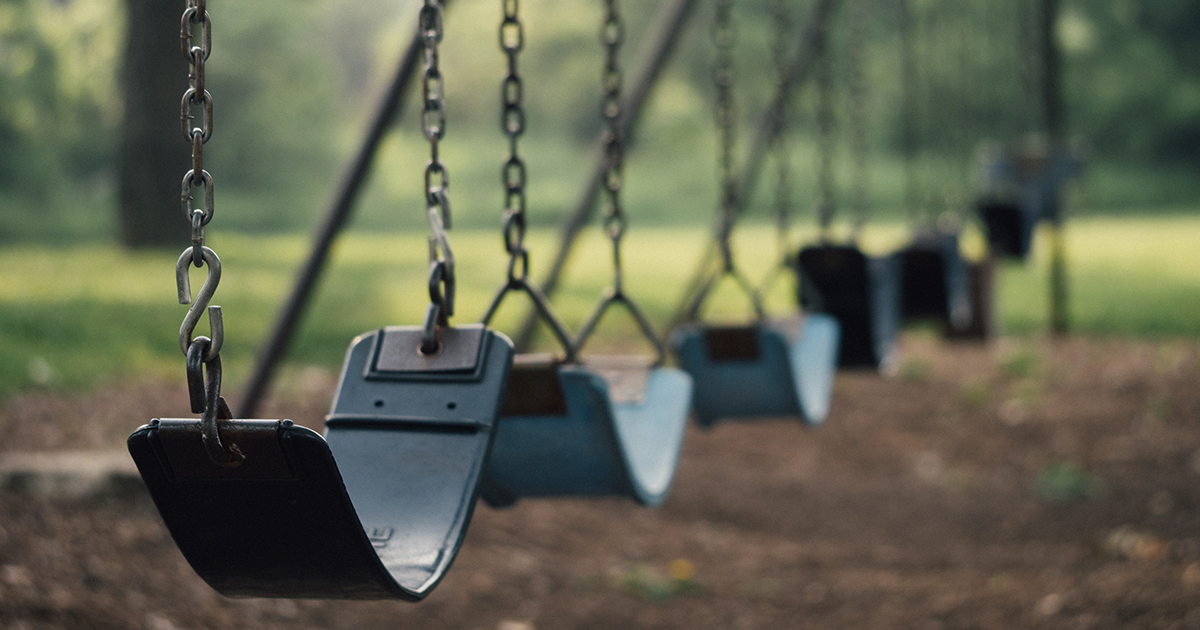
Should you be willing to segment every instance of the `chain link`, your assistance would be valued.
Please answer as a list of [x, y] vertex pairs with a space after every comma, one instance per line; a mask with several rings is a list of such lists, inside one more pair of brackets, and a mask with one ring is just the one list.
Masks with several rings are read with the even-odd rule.
[[[181, 184], [181, 204], [184, 216], [191, 227], [191, 247], [185, 250], [178, 263], [176, 271], [180, 302], [184, 304], [192, 303], [187, 275], [188, 263], [198, 268], [208, 266], [209, 277], [200, 295], [190, 309], [181, 328], [180, 347], [186, 356], [195, 344], [205, 343], [204, 362], [217, 361], [223, 340], [223, 328], [220, 318], [220, 306], [208, 307], [220, 276], [220, 264], [215, 252], [204, 246], [205, 238], [204, 230], [214, 216], [214, 185], [212, 176], [204, 169], [203, 146], [211, 139], [213, 127], [213, 99], [205, 87], [205, 66], [211, 52], [211, 19], [206, 8], [206, 0], [188, 0], [180, 20], [180, 50], [188, 66], [188, 86], [181, 100], [180, 130], [192, 153], [191, 168], [184, 174]], [[209, 310], [212, 339], [193, 336], [193, 330], [206, 306]]]
[[601, 30], [601, 40], [605, 48], [605, 61], [602, 77], [602, 96], [601, 113], [605, 124], [604, 141], [607, 167], [602, 184], [607, 198], [603, 223], [606, 232], [612, 241], [615, 273], [614, 291], [619, 294], [622, 289], [622, 270], [620, 254], [620, 244], [626, 225], [626, 219], [620, 201], [620, 194], [623, 182], [624, 142], [621, 92], [623, 77], [619, 62], [620, 47], [624, 40], [624, 23], [618, 11], [616, 0], [605, 0], [605, 15]]
[[[211, 52], [211, 20], [206, 8], [206, 0], [188, 0], [180, 21], [180, 39], [181, 53], [189, 65], [188, 79], [189, 85], [181, 100], [180, 124], [182, 136], [192, 149], [192, 167], [184, 177], [181, 193], [181, 200], [184, 217], [193, 227], [193, 264], [198, 267], [203, 264], [200, 252], [203, 245], [203, 227], [211, 221], [213, 214], [213, 185], [211, 176], [204, 170], [203, 145], [211, 139], [213, 128], [213, 99], [205, 87], [205, 66]], [[192, 190], [200, 188], [199, 208], [192, 207], [197, 198]]]
[[712, 37], [716, 53], [713, 74], [713, 78], [716, 91], [716, 117], [719, 139], [719, 168], [722, 192], [718, 236], [724, 270], [733, 271], [733, 264], [730, 240], [738, 196], [737, 185], [733, 171], [733, 149], [735, 141], [736, 114], [732, 89], [734, 72], [733, 59], [733, 48], [735, 37], [732, 21], [732, 0], [717, 0], [714, 7], [714, 18]]
[[[204, 228], [212, 220], [214, 213], [213, 178], [203, 167], [203, 146], [211, 139], [213, 128], [213, 100], [205, 85], [205, 66], [211, 52], [211, 20], [206, 7], [206, 0], [188, 0], [181, 18], [180, 35], [181, 51], [189, 66], [189, 86], [182, 97], [180, 118], [181, 132], [192, 153], [192, 166], [184, 175], [181, 186], [182, 210], [191, 227], [191, 246], [182, 253], [176, 264], [176, 281], [180, 304], [191, 304], [180, 328], [180, 346], [186, 358], [187, 379], [193, 412], [202, 414], [200, 424], [203, 444], [210, 460], [220, 467], [240, 466], [245, 457], [234, 444], [225, 445], [221, 443], [218, 422], [232, 417], [221, 393], [221, 364], [220, 353], [224, 336], [221, 308], [210, 304], [220, 279], [221, 268], [219, 259], [213, 250], [204, 246]], [[208, 268], [208, 276], [195, 301], [192, 300], [188, 271], [189, 265]], [[211, 338], [194, 335], [194, 328], [207, 308]]]
[[501, 176], [505, 191], [504, 240], [505, 250], [510, 256], [508, 272], [509, 285], [527, 280], [529, 265], [528, 253], [524, 244], [526, 229], [526, 190], [527, 176], [526, 165], [519, 152], [519, 139], [524, 133], [526, 119], [523, 104], [523, 82], [518, 69], [518, 57], [524, 46], [523, 26], [519, 19], [519, 0], [502, 0], [503, 18], [499, 28], [499, 43], [507, 59], [507, 72], [501, 84], [502, 111], [501, 116], [501, 128], [508, 138], [509, 146], [509, 155], [502, 168]]
[[426, 214], [430, 224], [429, 251], [430, 268], [428, 281], [431, 303], [427, 312], [420, 352], [427, 354], [437, 353], [441, 347], [437, 337], [439, 329], [449, 325], [449, 319], [454, 313], [455, 291], [455, 268], [454, 258], [446, 231], [451, 227], [451, 212], [448, 194], [449, 180], [448, 172], [439, 158], [439, 143], [444, 138], [446, 129], [446, 111], [444, 99], [444, 83], [439, 64], [439, 45], [443, 38], [444, 11], [440, 0], [425, 0], [419, 15], [419, 32], [423, 43], [424, 61], [422, 82], [423, 106], [421, 119], [423, 132], [430, 146], [430, 159], [424, 171], [424, 187], [426, 198]]

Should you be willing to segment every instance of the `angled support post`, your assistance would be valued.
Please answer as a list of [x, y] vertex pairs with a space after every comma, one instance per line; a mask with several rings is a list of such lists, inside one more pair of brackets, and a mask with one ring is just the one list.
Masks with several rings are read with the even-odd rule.
[[[1065, 111], [1062, 92], [1062, 60], [1056, 37], [1056, 27], [1060, 10], [1061, 0], [1041, 0], [1040, 36], [1042, 51], [1043, 109], [1046, 128], [1050, 143], [1051, 156], [1065, 149]], [[1068, 333], [1066, 262], [1064, 225], [1061, 191], [1055, 189], [1055, 211], [1050, 218], [1051, 256], [1049, 274], [1050, 329], [1053, 335], [1062, 336]]]

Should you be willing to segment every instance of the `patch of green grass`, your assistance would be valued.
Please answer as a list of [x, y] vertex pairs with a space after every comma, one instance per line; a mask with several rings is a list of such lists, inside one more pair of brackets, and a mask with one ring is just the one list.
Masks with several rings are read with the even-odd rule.
[[[65, 244], [50, 246], [9, 246], [0, 252], [0, 398], [36, 388], [76, 390], [147, 376], [183, 377], [183, 356], [178, 347], [178, 327], [186, 308], [176, 302], [173, 270], [178, 251], [130, 253], [106, 244]], [[1196, 338], [1200, 330], [1200, 250], [1191, 243], [1200, 235], [1200, 217], [1080, 219], [1068, 225], [1073, 329], [1086, 334]], [[340, 241], [289, 353], [289, 361], [337, 370], [350, 338], [383, 325], [420, 323], [425, 307], [426, 248], [423, 231], [401, 234], [348, 233]], [[208, 239], [223, 261], [223, 277], [214, 302], [223, 307], [227, 342], [223, 351], [228, 389], [237, 389], [249, 375], [255, 353], [270, 330], [309, 244], [307, 236], [254, 237], [213, 232]], [[634, 222], [626, 239], [624, 257], [626, 289], [660, 328], [674, 311], [707, 240], [707, 224], [684, 228], [646, 228]], [[451, 235], [458, 263], [458, 323], [478, 320], [503, 278], [505, 260], [499, 235], [492, 231], [455, 230]], [[578, 327], [612, 277], [610, 242], [592, 225], [574, 253], [553, 304], [569, 327]], [[1003, 266], [997, 279], [1001, 326], [1009, 332], [1030, 333], [1045, 330], [1044, 252], [1039, 248], [1027, 266]], [[754, 282], [766, 277], [778, 258], [770, 225], [747, 223], [736, 232], [735, 251], [739, 263]], [[633, 322], [620, 315], [606, 319], [589, 350], [646, 348], [629, 342], [635, 331]], [[556, 234], [550, 229], [533, 229], [528, 238], [535, 279], [544, 276], [555, 248]], [[872, 224], [863, 236], [864, 249], [882, 253], [902, 243], [908, 231], [898, 224]], [[708, 311], [715, 317], [746, 317], [746, 306], [725, 286]], [[792, 307], [794, 281], [776, 281], [767, 300], [769, 312], [784, 314]], [[493, 324], [511, 334], [529, 306], [516, 295], [501, 310]], [[1017, 354], [1005, 371], [1023, 378], [1038, 368], [1036, 354]], [[796, 242], [810, 242], [816, 234], [808, 227], [797, 230]], [[203, 282], [202, 270], [193, 274], [195, 288]], [[197, 332], [204, 335], [208, 325], [202, 320]], [[542, 349], [553, 349], [544, 335]]]

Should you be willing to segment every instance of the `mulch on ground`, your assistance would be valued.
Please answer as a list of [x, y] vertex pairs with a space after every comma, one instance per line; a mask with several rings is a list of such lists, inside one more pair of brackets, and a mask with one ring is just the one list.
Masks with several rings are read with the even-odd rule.
[[[791, 420], [722, 424], [710, 431], [689, 429], [672, 496], [660, 510], [648, 510], [623, 500], [526, 500], [507, 510], [477, 509], [462, 552], [445, 580], [424, 603], [233, 600], [217, 595], [190, 570], [144, 494], [69, 500], [0, 492], [0, 629], [83, 628], [404, 628], [510, 630], [585, 628], [1200, 628], [1200, 343], [1161, 341], [1003, 339], [989, 346], [944, 343], [916, 333], [905, 338], [896, 375], [852, 373], [839, 376], [833, 412], [826, 426], [812, 431]], [[120, 448], [127, 433], [152, 416], [187, 416], [183, 385], [144, 382], [79, 396], [30, 392], [0, 409], [1, 451]], [[304, 370], [277, 394], [269, 414], [319, 428], [335, 379], [320, 370]]]

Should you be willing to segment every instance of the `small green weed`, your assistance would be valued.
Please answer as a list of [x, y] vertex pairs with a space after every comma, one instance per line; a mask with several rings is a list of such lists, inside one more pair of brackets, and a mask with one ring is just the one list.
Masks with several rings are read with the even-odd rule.
[[691, 596], [701, 594], [703, 587], [696, 577], [694, 567], [690, 561], [683, 559], [678, 559], [670, 563], [666, 574], [647, 564], [636, 564], [620, 577], [618, 586], [622, 592], [656, 602], [664, 602], [679, 596]]
[[1098, 476], [1086, 470], [1082, 465], [1072, 462], [1054, 462], [1042, 467], [1035, 482], [1034, 490], [1039, 497], [1054, 502], [1068, 502], [1082, 500], [1093, 497], [1101, 490], [1102, 482]]
[[991, 389], [989, 385], [986, 381], [975, 379], [977, 380], [970, 380], [962, 384], [960, 388], [960, 399], [965, 406], [972, 409], [982, 409], [988, 404], [991, 398]]
[[1160, 422], [1164, 422], [1170, 417], [1172, 409], [1172, 402], [1170, 396], [1160, 393], [1154, 395], [1149, 399], [1146, 412], [1148, 417]]
[[1033, 351], [1029, 349], [1022, 349], [1010, 353], [1001, 359], [999, 366], [1002, 374], [1009, 378], [1026, 378], [1034, 376], [1040, 367], [1040, 357]]
[[911, 382], [927, 382], [931, 379], [933, 370], [931, 363], [926, 360], [914, 357], [907, 359], [902, 362], [898, 371], [898, 376], [903, 380]]

